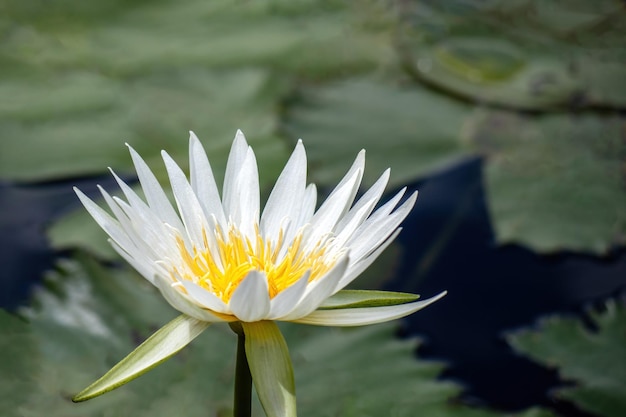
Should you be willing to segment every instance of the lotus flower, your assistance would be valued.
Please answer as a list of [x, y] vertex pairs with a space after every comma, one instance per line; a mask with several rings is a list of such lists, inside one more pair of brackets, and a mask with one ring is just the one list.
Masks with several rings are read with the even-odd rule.
[[377, 258], [399, 233], [399, 226], [415, 204], [416, 192], [404, 200], [405, 188], [376, 209], [389, 178], [389, 169], [354, 203], [364, 170], [365, 152], [361, 151], [344, 177], [316, 210], [317, 191], [315, 185], [306, 183], [307, 162], [304, 145], [299, 140], [261, 212], [256, 158], [242, 132], [238, 130], [229, 155], [221, 197], [204, 149], [194, 133], [190, 135], [190, 180], [166, 152], [162, 153], [176, 204], [175, 209], [160, 184], [139, 154], [129, 147], [146, 202], [114, 173], [125, 200], [100, 190], [112, 216], [77, 189], [76, 193], [89, 213], [108, 235], [115, 250], [161, 293], [168, 303], [183, 314], [158, 331], [105, 375], [73, 399], [82, 402], [128, 382], [182, 349], [212, 323], [229, 322], [245, 333], [245, 350], [257, 393], [267, 416], [295, 415], [295, 389], [287, 345], [274, 321], [283, 321], [326, 326], [354, 326], [383, 322], [411, 314], [441, 298], [445, 293], [423, 301], [411, 294], [376, 291], [343, 290]]

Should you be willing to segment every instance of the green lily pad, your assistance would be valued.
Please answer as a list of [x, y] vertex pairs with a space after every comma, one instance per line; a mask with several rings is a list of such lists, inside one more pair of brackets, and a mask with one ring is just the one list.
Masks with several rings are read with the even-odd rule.
[[502, 243], [517, 243], [527, 245], [539, 251], [551, 252], [565, 249], [605, 253], [614, 245], [623, 244], [626, 240], [626, 191], [624, 187], [623, 163], [626, 151], [623, 135], [626, 118], [615, 116], [581, 115], [575, 118], [567, 115], [544, 116], [536, 118], [505, 112], [482, 111], [477, 114], [464, 133], [478, 151], [487, 156], [486, 178], [489, 202], [497, 238]]
[[454, 100], [414, 86], [392, 85], [370, 79], [352, 79], [322, 87], [308, 88], [301, 92], [300, 99], [287, 110], [285, 128], [290, 137], [302, 136], [310, 163], [313, 178], [317, 183], [329, 186], [338, 180], [347, 170], [346, 161], [352, 160], [361, 149], [367, 149], [364, 183], [371, 185], [388, 166], [392, 169], [390, 184], [397, 186], [413, 180], [417, 177], [453, 161], [466, 153], [458, 140], [468, 108]]
[[617, 302], [607, 302], [604, 312], [591, 312], [590, 316], [593, 330], [587, 329], [578, 319], [555, 316], [543, 319], [536, 330], [524, 330], [508, 335], [508, 342], [520, 353], [549, 368], [556, 368], [565, 386], [555, 391], [554, 395], [562, 399], [572, 402], [583, 410], [606, 417], [618, 417], [623, 415], [626, 408], [626, 344], [626, 308]]
[[[0, 319], [4, 343], [0, 344], [5, 369], [10, 363], [11, 373], [25, 375], [22, 379], [24, 385], [1, 384], [0, 406], [10, 414], [37, 416], [105, 415], [128, 416], [170, 416], [184, 410], [186, 416], [230, 415], [236, 339], [227, 326], [214, 325], [175, 357], [134, 381], [104, 396], [79, 404], [72, 403], [70, 397], [107, 370], [154, 330], [177, 314], [166, 303], [150, 285], [127, 270], [105, 268], [81, 255], [76, 261], [65, 261], [45, 280], [45, 287], [36, 292], [31, 306], [21, 311], [29, 323], [2, 313]], [[281, 328], [289, 345], [295, 371], [299, 410], [302, 415], [320, 416], [381, 415], [413, 416], [417, 409], [431, 416], [491, 416], [495, 414], [449, 402], [461, 389], [454, 383], [435, 381], [442, 369], [442, 364], [414, 360], [416, 341], [395, 339], [393, 323], [347, 330], [285, 324]], [[263, 415], [257, 403], [255, 415]], [[18, 350], [12, 342], [21, 342]], [[17, 398], [6, 394], [16, 392]]]
[[435, 87], [446, 93], [468, 100], [509, 108], [533, 110], [593, 106], [622, 108], [626, 105], [624, 85], [626, 49], [620, 40], [626, 35], [625, 14], [622, 3], [617, 0], [589, 2], [523, 0], [512, 2], [471, 2], [454, 0], [443, 3], [424, 1], [405, 2], [400, 18], [403, 24], [399, 32], [399, 49], [405, 65], [417, 80]]
[[[216, 176], [220, 177], [235, 131], [239, 128], [247, 132], [251, 143], [258, 151], [261, 166], [273, 167], [272, 161], [288, 155], [288, 150], [274, 134], [276, 119], [274, 112], [276, 101], [284, 92], [284, 84], [275, 82], [266, 71], [258, 70], [244, 70], [227, 72], [205, 71], [190, 69], [172, 73], [147, 76], [130, 84], [81, 74], [62, 76], [66, 81], [72, 83], [76, 80], [84, 87], [83, 95], [67, 94], [61, 89], [51, 91], [52, 96], [60, 100], [50, 99], [30, 109], [28, 96], [24, 101], [0, 110], [9, 121], [0, 124], [0, 134], [8, 138], [19, 136], [20, 140], [4, 140], [0, 146], [0, 177], [23, 181], [101, 174], [106, 172], [108, 165], [123, 174], [132, 174], [132, 163], [124, 142], [133, 146], [155, 170], [159, 178], [167, 178], [159, 153], [164, 148], [185, 167], [187, 159], [188, 131], [193, 129], [204, 142], [208, 152], [216, 162]], [[124, 91], [124, 94], [104, 94], [91, 98], [90, 91], [99, 89]], [[35, 94], [45, 88], [40, 84], [34, 83], [22, 87], [22, 92], [30, 89], [29, 94]], [[277, 175], [266, 169], [264, 174]], [[78, 92], [81, 87], [73, 86]]]
[[[0, 310], [0, 327], [4, 336], [0, 340], [0, 352], [4, 358], [0, 363], [0, 373], [3, 377], [0, 382], [0, 390], [2, 397], [0, 404], [0, 414], [9, 416], [14, 414], [15, 410], [28, 399], [29, 394], [37, 385], [36, 375], [39, 369], [39, 364], [41, 360], [41, 356], [38, 350], [37, 341], [30, 329], [23, 320]], [[5, 360], [9, 357], [13, 360]]]
[[278, 108], [297, 77], [321, 78], [375, 67], [392, 56], [390, 14], [350, 8], [331, 1], [325, 3], [305, 2], [292, 5], [280, 1], [237, 5], [226, 2], [190, 1], [184, 5], [172, 0], [153, 3], [112, 2], [106, 6], [87, 6], [70, 0], [45, 9], [23, 7], [19, 1], [9, 1], [4, 7], [0, 22], [5, 34], [0, 43], [0, 60], [7, 72], [0, 82], [0, 93], [7, 98], [0, 107], [0, 178], [19, 181], [37, 181], [100, 174], [109, 166], [128, 172], [129, 166], [122, 144], [126, 142], [148, 152], [147, 159], [156, 158], [160, 149], [165, 148], [176, 155], [185, 153], [187, 130], [194, 130], [211, 150], [225, 148], [237, 128], [244, 130], [254, 141], [269, 142], [270, 151], [256, 150], [266, 156], [285, 155], [275, 134]]

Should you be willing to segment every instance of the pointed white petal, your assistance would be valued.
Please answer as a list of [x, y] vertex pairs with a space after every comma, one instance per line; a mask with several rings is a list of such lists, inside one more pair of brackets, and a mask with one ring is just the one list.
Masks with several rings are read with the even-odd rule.
[[[352, 221], [354, 216], [365, 206], [371, 207], [373, 209], [380, 199], [388, 182], [390, 175], [390, 169], [386, 169], [383, 173], [373, 185], [361, 197], [346, 215], [341, 219], [336, 228], [337, 233], [341, 233], [347, 224], [348, 224]], [[365, 217], [369, 216], [370, 212], [365, 214]]]
[[332, 243], [334, 247], [340, 248], [344, 247], [346, 243], [364, 221], [374, 208], [376, 201], [372, 200], [360, 208], [351, 210], [350, 215], [350, 221], [345, 224], [335, 237]]
[[128, 236], [124, 229], [121, 228], [119, 222], [113, 218], [103, 209], [94, 202], [77, 188], [73, 188], [79, 199], [88, 212], [100, 227], [115, 241], [122, 245], [132, 245]]
[[236, 181], [242, 168], [249, 147], [242, 132], [238, 130], [230, 150], [225, 173], [222, 194], [222, 200], [226, 217], [228, 220], [229, 212], [229, 206], [234, 198], [231, 194], [236, 193]]
[[369, 267], [395, 239], [401, 231], [401, 228], [397, 228], [391, 236], [379, 246], [369, 254], [363, 257], [355, 263], [351, 264], [346, 272], [339, 282], [335, 291], [338, 291], [342, 289], [355, 279]]
[[346, 212], [358, 188], [360, 179], [362, 175], [361, 171], [353, 173], [351, 178], [337, 187], [322, 204], [311, 220], [311, 234], [307, 238], [310, 244], [315, 245], [322, 236], [334, 230], [335, 226], [339, 220]]
[[330, 295], [334, 293], [338, 283], [345, 272], [350, 258], [346, 255], [337, 262], [337, 263], [327, 274], [308, 284], [306, 291], [302, 298], [295, 308], [289, 313], [283, 316], [280, 320], [287, 321], [292, 321], [307, 315], [317, 309]]
[[384, 322], [400, 318], [411, 314], [431, 304], [445, 296], [446, 292], [443, 292], [427, 300], [393, 306], [354, 308], [323, 310], [317, 310], [306, 316], [292, 321], [295, 322], [305, 324], [329, 326], [355, 326], [366, 325]]
[[259, 224], [260, 204], [260, 192], [257, 163], [253, 150], [249, 148], [245, 159], [244, 164], [237, 181], [237, 187], [238, 193], [236, 205], [236, 209], [230, 211], [235, 224], [239, 225], [241, 232], [252, 239], [256, 234], [256, 228]]
[[315, 184], [309, 184], [306, 188], [304, 198], [303, 196], [302, 206], [299, 213], [299, 216], [295, 225], [297, 230], [305, 224], [309, 223], [314, 214], [316, 206], [317, 200], [317, 189]]
[[310, 275], [310, 271], [307, 271], [301, 278], [289, 287], [281, 292], [272, 299], [270, 305], [270, 311], [267, 320], [273, 320], [278, 319], [292, 311], [294, 307], [298, 304], [304, 293], [307, 287]]
[[247, 276], [239, 285], [232, 294], [229, 305], [233, 315], [243, 322], [251, 322], [265, 319], [270, 309], [270, 303], [267, 279], [264, 273], [256, 271], [252, 271]]
[[220, 313], [228, 314], [229, 310], [225, 303], [218, 297], [209, 291], [190, 281], [186, 280], [178, 280], [188, 292], [189, 296], [203, 307]]
[[139, 197], [133, 189], [129, 186], [109, 167], [109, 170], [118, 184], [129, 204], [135, 208], [151, 212], [148, 205]]
[[136, 258], [129, 252], [124, 248], [119, 245], [113, 240], [109, 240], [110, 243], [115, 251], [150, 283], [155, 285], [155, 268], [150, 265], [144, 260]]
[[162, 155], [168, 174], [177, 205], [189, 238], [194, 247], [198, 249], [205, 249], [203, 231], [208, 231], [208, 224], [203, 210], [184, 173], [171, 157], [163, 150]]
[[[137, 247], [143, 249], [147, 248], [156, 250], [154, 243], [161, 241], [156, 235], [161, 235], [163, 230], [163, 220], [159, 219], [144, 201], [123, 181], [117, 176], [113, 170], [110, 170], [127, 199], [133, 210], [126, 208], [122, 210], [123, 207], [110, 196], [102, 187], [98, 187], [107, 204], [118, 219], [121, 225]], [[151, 243], [146, 245], [146, 240], [151, 240]], [[126, 214], [130, 212], [134, 213], [132, 215]]]
[[411, 211], [417, 197], [417, 193], [413, 193], [404, 203], [388, 216], [377, 221], [371, 221], [369, 219], [361, 225], [348, 241], [347, 245], [350, 247], [351, 255], [355, 261], [359, 260], [373, 249], [382, 243], [402, 222]]
[[145, 196], [151, 209], [165, 222], [182, 231], [183, 226], [176, 212], [170, 203], [166, 195], [158, 181], [141, 156], [129, 145], [128, 146], [135, 168]]
[[207, 219], [214, 215], [218, 223], [223, 230], [226, 228], [226, 220], [219, 193], [210, 163], [202, 144], [194, 133], [190, 131], [190, 147], [189, 151], [190, 165], [190, 180], [192, 188], [205, 212]]
[[277, 325], [270, 320], [250, 323], [242, 322], [245, 338], [245, 350], [255, 388], [262, 406], [267, 417], [296, 417], [296, 406], [295, 383], [291, 361], [286, 343]]
[[314, 245], [319, 238], [325, 234], [333, 231], [337, 223], [340, 219], [349, 209], [359, 188], [362, 179], [365, 160], [365, 151], [361, 150], [357, 156], [353, 164], [346, 174], [320, 207], [311, 220], [313, 234], [309, 237]]
[[306, 188], [306, 154], [301, 141], [298, 141], [297, 145], [278, 179], [268, 199], [261, 218], [261, 229], [263, 236], [277, 239], [281, 224], [285, 218], [296, 220], [301, 208]]
[[164, 326], [151, 336], [132, 352], [98, 380], [75, 396], [72, 400], [76, 402], [85, 401], [110, 391], [123, 385], [153, 368], [171, 357], [183, 348], [208, 327], [210, 323], [200, 321], [185, 315], [181, 315]]

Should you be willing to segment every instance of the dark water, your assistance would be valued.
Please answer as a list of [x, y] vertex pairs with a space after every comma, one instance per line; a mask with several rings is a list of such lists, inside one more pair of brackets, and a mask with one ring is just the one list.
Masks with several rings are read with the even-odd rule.
[[[552, 407], [564, 416], [582, 417], [588, 415], [549, 398], [548, 391], [559, 384], [556, 374], [514, 354], [502, 338], [505, 331], [533, 325], [540, 316], [554, 312], [583, 316], [583, 307], [603, 301], [626, 288], [626, 253], [619, 249], [605, 259], [566, 253], [543, 257], [519, 246], [496, 246], [485, 201], [480, 159], [470, 159], [410, 185], [421, 192], [416, 207], [405, 223], [399, 241], [403, 249], [396, 276], [388, 285], [389, 289], [413, 292], [431, 296], [446, 288], [450, 292], [443, 300], [403, 321], [401, 334], [418, 334], [424, 341], [419, 352], [421, 357], [443, 360], [450, 364], [442, 377], [466, 385], [463, 401], [505, 410], [517, 410], [540, 404]], [[41, 279], [43, 271], [51, 268], [58, 254], [49, 249], [43, 233], [45, 225], [53, 219], [79, 205], [70, 186], [77, 185], [88, 194], [95, 194], [95, 184], [99, 183], [108, 188], [114, 185], [110, 176], [75, 181], [18, 186], [0, 183], [0, 261], [3, 266], [0, 278], [0, 307], [12, 309], [27, 302], [30, 288]]]
[[426, 337], [420, 352], [421, 357], [441, 359], [451, 364], [443, 376], [467, 385], [465, 400], [506, 410], [518, 410], [536, 404], [551, 406], [566, 416], [583, 416], [587, 415], [548, 397], [548, 391], [559, 385], [557, 374], [514, 354], [503, 339], [504, 332], [534, 325], [541, 315], [560, 313], [579, 316], [585, 321], [584, 308], [599, 304], [626, 289], [626, 252], [621, 249], [604, 258], [565, 253], [547, 256], [541, 256], [523, 247], [512, 245], [496, 246], [485, 200], [480, 159], [471, 159], [413, 185], [420, 193], [416, 208], [404, 224], [404, 229], [399, 239], [404, 249], [398, 272], [390, 288], [431, 296], [446, 288], [449, 293], [443, 300], [405, 320], [402, 333]]

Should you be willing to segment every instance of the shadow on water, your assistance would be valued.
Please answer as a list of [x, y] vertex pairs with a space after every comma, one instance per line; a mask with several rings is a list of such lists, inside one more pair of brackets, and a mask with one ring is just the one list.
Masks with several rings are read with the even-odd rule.
[[[463, 400], [506, 410], [516, 410], [539, 404], [548, 405], [558, 410], [561, 415], [581, 417], [586, 415], [565, 404], [558, 404], [546, 394], [559, 383], [555, 373], [514, 354], [502, 338], [503, 332], [523, 326], [532, 326], [541, 315], [553, 313], [580, 314], [588, 303], [605, 300], [626, 286], [626, 254], [622, 250], [605, 259], [573, 254], [542, 256], [518, 246], [496, 247], [485, 201], [480, 159], [469, 159], [408, 187], [420, 190], [420, 197], [399, 238], [402, 253], [395, 279], [388, 283], [387, 288], [431, 296], [445, 289], [450, 292], [443, 300], [403, 321], [402, 334], [407, 335], [417, 334], [426, 339], [419, 352], [422, 357], [443, 360], [450, 364], [442, 377], [459, 381], [467, 387]], [[115, 189], [114, 180], [109, 176], [78, 180], [29, 185], [0, 184], [0, 206], [3, 214], [0, 223], [0, 260], [4, 272], [0, 279], [0, 307], [11, 310], [27, 302], [30, 287], [41, 280], [43, 272], [53, 267], [53, 262], [59, 254], [49, 248], [43, 233], [44, 227], [52, 220], [80, 205], [70, 186], [77, 185], [88, 195], [97, 196], [96, 183]]]

